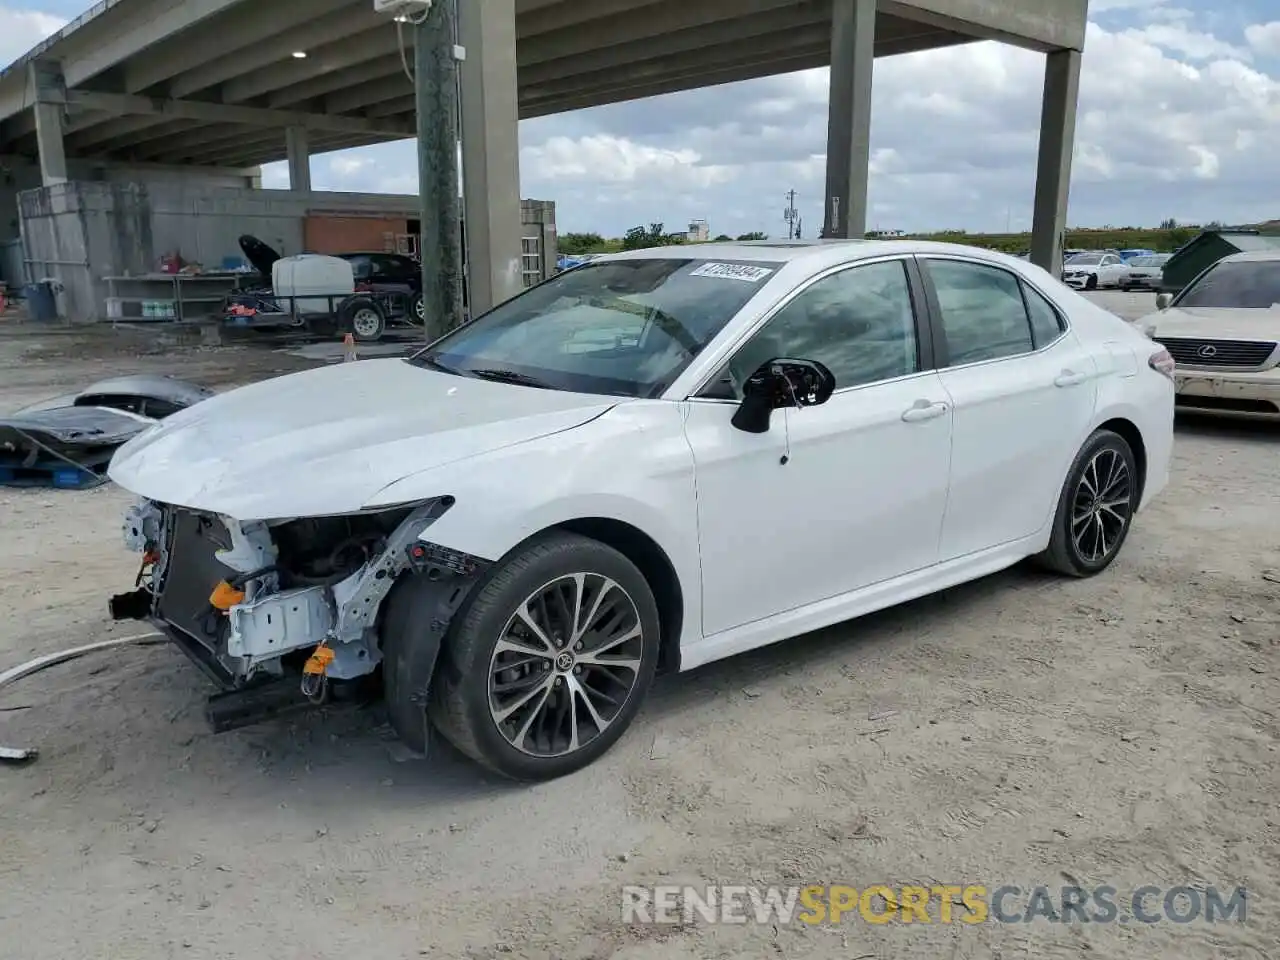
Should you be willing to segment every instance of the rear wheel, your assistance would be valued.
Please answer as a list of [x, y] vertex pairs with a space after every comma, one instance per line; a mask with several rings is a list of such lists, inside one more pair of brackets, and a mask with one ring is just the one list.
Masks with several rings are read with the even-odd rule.
[[655, 599], [642, 574], [626, 557], [602, 543], [575, 535], [556, 534], [533, 543], [506, 562], [477, 593], [446, 640], [443, 667], [432, 690], [431, 716], [435, 725], [458, 749], [493, 771], [517, 780], [545, 780], [569, 774], [592, 763], [619, 739], [639, 709], [654, 676], [659, 646], [659, 617]]
[[416, 326], [423, 326], [425, 322], [425, 306], [422, 293], [419, 292], [412, 295], [409, 309], [406, 319], [412, 324]]
[[1113, 562], [1127, 538], [1140, 495], [1136, 462], [1132, 449], [1123, 437], [1108, 430], [1099, 430], [1090, 437], [1074, 460], [1061, 494], [1048, 549], [1036, 558], [1042, 565], [1055, 572], [1070, 576], [1085, 577], [1099, 573]]

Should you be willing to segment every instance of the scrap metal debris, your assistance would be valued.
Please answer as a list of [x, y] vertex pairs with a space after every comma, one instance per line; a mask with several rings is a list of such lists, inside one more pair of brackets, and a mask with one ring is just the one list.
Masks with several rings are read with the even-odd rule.
[[[93, 653], [133, 645], [150, 645], [168, 642], [167, 638], [155, 632], [96, 642], [37, 657], [0, 674], [0, 691], [19, 680], [53, 666]], [[21, 763], [33, 760], [39, 755], [36, 748], [17, 748], [0, 745], [0, 762]]]
[[205, 387], [163, 376], [137, 375], [101, 381], [76, 394], [37, 404], [0, 419], [0, 485], [78, 488], [97, 486], [105, 481], [105, 471], [116, 448], [160, 420], [214, 395]]

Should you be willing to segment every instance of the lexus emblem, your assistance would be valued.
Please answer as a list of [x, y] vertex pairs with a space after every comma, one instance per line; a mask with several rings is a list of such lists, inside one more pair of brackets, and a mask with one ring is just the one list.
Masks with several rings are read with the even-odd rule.
[[1200, 357], [1208, 359], [1217, 355], [1218, 351], [1214, 345], [1210, 344], [1205, 344], [1199, 348], [1197, 352]]

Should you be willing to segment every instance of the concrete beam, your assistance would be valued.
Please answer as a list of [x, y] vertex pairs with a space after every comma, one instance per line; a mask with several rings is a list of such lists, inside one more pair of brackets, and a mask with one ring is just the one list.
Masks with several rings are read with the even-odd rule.
[[75, 87], [113, 67], [139, 55], [155, 46], [171, 42], [172, 37], [232, 8], [245, 0], [183, 0], [179, 4], [163, 0], [157, 3], [131, 5], [137, 12], [129, 20], [113, 29], [111, 33], [98, 42], [88, 45], [83, 53], [68, 58], [63, 66], [68, 86]]
[[[261, 40], [237, 51], [234, 55], [216, 60], [176, 75], [169, 85], [170, 96], [183, 97], [222, 84], [240, 80], [275, 65], [295, 63], [301, 66], [343, 40], [350, 40], [371, 26], [381, 26], [394, 37], [392, 26], [377, 20], [361, 19], [353, 15], [353, 9], [349, 4], [318, 17], [313, 17], [283, 34], [265, 35], [257, 29], [251, 35]], [[293, 61], [292, 52], [301, 50], [308, 53], [307, 60]], [[298, 78], [306, 79], [315, 73]]]
[[867, 216], [872, 92], [877, 0], [832, 0], [831, 57], [823, 238], [846, 239], [865, 236]]
[[[673, 32], [719, 22], [733, 21], [750, 15], [793, 6], [797, 0], [706, 0], [694, 4], [686, 0], [663, 0], [657, 4], [650, 4], [598, 21], [588, 30], [565, 31], [526, 38], [522, 35], [519, 53], [519, 64], [523, 68], [534, 64], [577, 56], [593, 50], [651, 39], [660, 49], [660, 39]], [[593, 0], [577, 6], [592, 8], [598, 13], [604, 6], [605, 0]]]
[[36, 60], [28, 63], [27, 70], [30, 86], [34, 93], [34, 122], [42, 187], [66, 182], [68, 177], [64, 139], [63, 122], [66, 105], [66, 93], [61, 64]]
[[308, 50], [306, 59], [294, 59], [288, 49], [278, 49], [274, 63], [251, 72], [243, 69], [237, 71], [237, 76], [223, 84], [221, 99], [227, 103], [238, 103], [271, 93], [279, 88], [296, 84], [360, 65], [370, 60], [399, 56], [399, 42], [392, 22], [377, 24], [377, 29], [352, 36], [349, 23], [346, 39]]
[[144, 144], [140, 150], [136, 151], [136, 155], [142, 158], [184, 156], [183, 151], [194, 151], [198, 149], [220, 148], [227, 143], [250, 137], [256, 139], [262, 132], [264, 128], [248, 128], [242, 125], [222, 124], [220, 125], [202, 125], [180, 132], [176, 132]]
[[700, 25], [672, 33], [659, 45], [648, 39], [587, 51], [571, 57], [531, 64], [518, 57], [521, 88], [581, 74], [607, 70], [633, 63], [706, 50], [718, 45], [743, 43], [818, 24], [827, 29], [830, 16], [818, 7], [806, 5], [800, 8], [780, 8], [766, 11], [762, 14], [724, 23], [719, 22]]
[[830, 43], [830, 26], [817, 25], [742, 41], [738, 43], [701, 49], [624, 65], [587, 74], [578, 74], [538, 84], [522, 84], [522, 100], [531, 101], [572, 95], [592, 90], [636, 84], [683, 76], [695, 76], [729, 66], [771, 61], [827, 49]]
[[[206, 152], [190, 159], [191, 164], [198, 166], [248, 167], [286, 159], [283, 141], [276, 141], [275, 145], [264, 143], [246, 143], [228, 146], [225, 150]], [[314, 141], [311, 148], [313, 157], [338, 150], [385, 141], [393, 138], [335, 134], [326, 134]]]
[[[262, 128], [252, 129], [237, 127], [230, 136], [224, 134], [220, 139], [209, 139], [202, 143], [189, 142], [183, 143], [176, 137], [172, 148], [167, 149], [163, 143], [154, 144], [148, 155], [148, 159], [166, 163], [188, 162], [204, 165], [212, 158], [236, 157], [269, 153], [274, 155], [276, 159], [287, 159], [287, 141], [281, 131]], [[313, 140], [311, 147], [314, 152], [315, 144]]]
[[517, 34], [522, 40], [538, 35], [578, 28], [587, 23], [633, 11], [639, 8], [649, 8], [665, 2], [665, 0], [590, 0], [590, 2], [568, 2], [544, 3], [538, 8], [519, 15], [517, 19]]
[[130, 61], [124, 69], [124, 91], [136, 94], [187, 71], [192, 71], [207, 64], [228, 60], [232, 55], [258, 43], [264, 38], [276, 37], [293, 27], [322, 18], [336, 10], [350, 8], [352, 0], [309, 0], [304, 4], [267, 5], [260, 3], [247, 3], [230, 10], [218, 19], [217, 30], [201, 31], [198, 43], [185, 43], [182, 37], [164, 49], [146, 57]]
[[1030, 256], [1031, 261], [1060, 279], [1063, 266], [1063, 246], [1067, 220], [1081, 63], [1081, 52], [1073, 50], [1062, 50], [1047, 55], [1042, 108], [1039, 152]]
[[[520, 194], [515, 0], [486, 0], [482, 17], [477, 3], [459, 3], [459, 35], [468, 55], [460, 66], [463, 185], [470, 310], [472, 317], [518, 294], [523, 289]], [[586, 7], [607, 1], [595, 0]]]
[[687, 74], [607, 87], [599, 90], [537, 100], [522, 98], [520, 102], [520, 119], [529, 119], [614, 103], [642, 99], [695, 89], [720, 85], [821, 67], [829, 62], [829, 51], [823, 50], [769, 61], [751, 61], [704, 71], [691, 71]]
[[372, 105], [363, 112], [366, 116], [379, 118], [413, 115], [416, 109], [416, 95], [410, 95], [388, 100]]
[[318, 99], [324, 96], [395, 75], [400, 76], [408, 87], [409, 82], [400, 59], [396, 57], [376, 58], [347, 69], [335, 71], [286, 87], [273, 93], [267, 98], [266, 105], [274, 109], [286, 108]]
[[126, 115], [156, 116], [213, 123], [236, 123], [252, 126], [282, 127], [299, 126], [315, 131], [385, 134], [391, 136], [412, 136], [413, 129], [385, 121], [376, 121], [365, 118], [316, 114], [186, 100], [164, 99], [86, 91], [67, 91], [68, 103], [75, 103], [87, 109], [107, 110]]
[[127, 117], [98, 125], [69, 135], [66, 139], [67, 146], [73, 153], [84, 154], [111, 149], [111, 145], [118, 142], [123, 145], [146, 142], [153, 138], [169, 136], [186, 128], [191, 121], [178, 122], [163, 116]]
[[286, 129], [286, 147], [290, 186], [291, 190], [311, 192], [310, 146], [308, 140], [308, 131], [302, 127], [293, 126]]
[[949, 30], [1043, 51], [1058, 49], [1083, 49], [1087, 24], [1087, 0], [927, 0], [881, 0], [881, 9], [888, 13], [924, 23], [931, 23]]
[[326, 113], [351, 113], [389, 100], [402, 98], [414, 90], [404, 74], [389, 76], [371, 83], [363, 84], [335, 94], [325, 99], [324, 108]]

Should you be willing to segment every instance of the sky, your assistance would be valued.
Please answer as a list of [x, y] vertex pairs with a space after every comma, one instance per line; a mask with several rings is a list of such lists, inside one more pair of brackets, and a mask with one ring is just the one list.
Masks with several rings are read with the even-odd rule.
[[[1072, 226], [1153, 225], [1171, 217], [1183, 222], [1254, 222], [1280, 216], [1280, 5], [1275, 0], [1091, 0], [1083, 67], [1069, 218]], [[663, 222], [673, 232], [695, 218], [708, 220], [712, 234], [785, 233], [781, 217], [791, 188], [808, 236], [821, 224], [828, 73], [821, 69], [524, 121], [520, 127], [522, 197], [556, 201], [557, 229], [617, 236], [633, 225]], [[887, 230], [1024, 230], [1030, 227], [1044, 60], [1042, 55], [991, 42], [876, 60], [873, 105], [869, 228]], [[312, 157], [314, 189], [416, 193], [415, 142], [406, 141]], [[0, 0], [0, 63], [6, 63], [89, 6], [82, 0]], [[264, 167], [264, 186], [286, 186], [283, 163]]]

